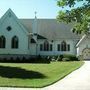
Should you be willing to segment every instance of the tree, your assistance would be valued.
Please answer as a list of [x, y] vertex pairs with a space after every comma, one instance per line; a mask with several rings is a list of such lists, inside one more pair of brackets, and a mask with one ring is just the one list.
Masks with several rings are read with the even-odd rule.
[[[73, 33], [81, 34], [82, 33], [87, 34], [90, 28], [90, 0], [57, 0], [57, 5], [60, 7], [64, 8], [63, 12], [61, 9], [58, 14], [57, 19], [59, 22], [67, 22], [65, 23], [75, 22], [75, 24], [72, 30]], [[81, 2], [82, 4], [80, 6], [76, 7], [77, 4]], [[71, 8], [67, 10], [68, 9], [64, 9], [67, 7]]]

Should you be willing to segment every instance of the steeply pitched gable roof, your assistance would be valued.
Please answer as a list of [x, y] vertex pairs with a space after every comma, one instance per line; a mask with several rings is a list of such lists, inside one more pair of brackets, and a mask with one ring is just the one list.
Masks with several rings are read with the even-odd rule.
[[[71, 32], [72, 26], [73, 28], [74, 23], [67, 24], [63, 23], [59, 23], [55, 20], [57, 19], [38, 19], [37, 22], [37, 31], [39, 36], [38, 37], [39, 39], [43, 38], [41, 39], [46, 39], [46, 38], [50, 40], [63, 39], [79, 39], [80, 37], [80, 36], [75, 34]], [[34, 19], [18, 19], [14, 13], [13, 13], [11, 9], [9, 9], [2, 17], [0, 21], [1, 24], [3, 21], [7, 16], [8, 15], [11, 13], [11, 14], [20, 27], [22, 28], [23, 32], [28, 33], [26, 34], [32, 33], [34, 21]]]
[[8, 16], [13, 17], [14, 21], [16, 21], [20, 27], [21, 27], [23, 32], [27, 34], [29, 33], [27, 31], [23, 25], [24, 24], [21, 24], [19, 20], [11, 9], [8, 9], [6, 13], [1, 17], [0, 22], [0, 26], [2, 22], [3, 24], [3, 22]]

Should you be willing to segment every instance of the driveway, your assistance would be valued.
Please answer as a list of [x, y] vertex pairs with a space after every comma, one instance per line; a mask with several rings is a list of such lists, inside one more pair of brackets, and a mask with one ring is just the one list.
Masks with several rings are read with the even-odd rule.
[[67, 76], [63, 79], [52, 85], [41, 89], [37, 89], [27, 88], [28, 89], [22, 88], [5, 88], [1, 87], [0, 90], [90, 90], [90, 61], [85, 61], [85, 64], [79, 69], [73, 72]]

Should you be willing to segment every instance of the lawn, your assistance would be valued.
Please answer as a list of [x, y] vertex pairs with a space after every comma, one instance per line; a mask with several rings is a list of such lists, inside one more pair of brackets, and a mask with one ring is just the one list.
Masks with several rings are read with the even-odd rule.
[[53, 62], [49, 64], [35, 64], [19, 63], [0, 63], [0, 86], [5, 86], [20, 87], [43, 87], [51, 84], [56, 82], [57, 81], [61, 79], [73, 71], [77, 69], [83, 65], [83, 62], [79, 61], [74, 61], [76, 62]]

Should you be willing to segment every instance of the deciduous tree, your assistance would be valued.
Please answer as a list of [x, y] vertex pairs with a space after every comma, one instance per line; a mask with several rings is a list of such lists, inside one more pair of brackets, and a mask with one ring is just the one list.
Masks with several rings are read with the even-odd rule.
[[[84, 33], [88, 33], [88, 32], [90, 29], [90, 0], [57, 0], [57, 5], [60, 7], [64, 8], [64, 10], [60, 10], [57, 16], [57, 20], [60, 22], [67, 22], [65, 23], [75, 22], [75, 24], [72, 30], [72, 32], [79, 34]], [[81, 3], [80, 7], [79, 5], [78, 7], [78, 3]], [[68, 11], [66, 8], [68, 8], [69, 7]]]

